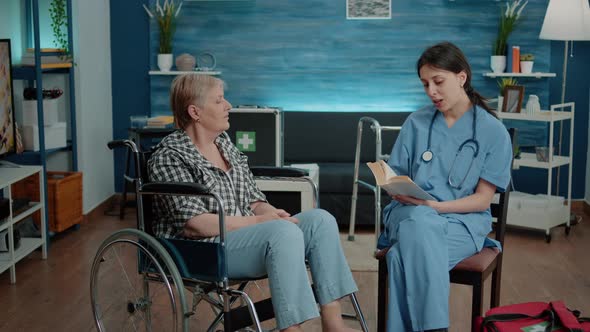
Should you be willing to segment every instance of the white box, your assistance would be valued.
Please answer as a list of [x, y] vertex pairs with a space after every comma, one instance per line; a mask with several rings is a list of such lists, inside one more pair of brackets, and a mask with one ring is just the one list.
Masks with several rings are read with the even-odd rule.
[[[507, 225], [524, 227], [534, 229], [543, 230], [548, 234], [551, 228], [566, 222], [569, 220], [570, 208], [568, 205], [564, 205], [564, 198], [559, 196], [550, 196], [539, 194], [535, 195], [516, 191], [510, 193], [507, 215]], [[495, 195], [494, 202], [498, 202], [498, 195]]]
[[[297, 209], [290, 209], [287, 207], [281, 206], [277, 206], [277, 208], [283, 208], [288, 209], [289, 212], [294, 214], [301, 211], [305, 211], [316, 207], [315, 193], [315, 189], [309, 181], [302, 178], [290, 178], [270, 179], [258, 178], [254, 180], [259, 189], [264, 192], [267, 196], [272, 194], [272, 192], [278, 192], [282, 193], [289, 192], [296, 192], [300, 193], [300, 204]], [[268, 201], [272, 201], [272, 199]]]
[[[48, 126], [44, 126], [45, 136], [45, 149], [59, 148], [66, 146], [66, 122], [58, 122]], [[22, 125], [22, 133], [23, 143], [25, 150], [39, 151], [39, 131], [37, 125]]]
[[[22, 125], [38, 125], [37, 108], [37, 100], [22, 100]], [[52, 125], [58, 122], [58, 104], [57, 99], [43, 99], [43, 112], [44, 126]]]
[[319, 188], [319, 165], [315, 163], [311, 163], [313, 164], [292, 164], [288, 166], [290, 167], [303, 169], [308, 171], [310, 177]]

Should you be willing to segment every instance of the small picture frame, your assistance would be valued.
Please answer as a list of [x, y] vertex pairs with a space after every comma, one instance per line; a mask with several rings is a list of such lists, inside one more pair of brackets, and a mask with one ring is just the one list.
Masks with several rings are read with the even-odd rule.
[[346, 15], [347, 19], [391, 19], [391, 0], [346, 0]]
[[521, 111], [522, 103], [524, 95], [524, 86], [506, 86], [504, 90], [503, 102], [502, 109], [503, 112], [512, 113], [520, 113]]

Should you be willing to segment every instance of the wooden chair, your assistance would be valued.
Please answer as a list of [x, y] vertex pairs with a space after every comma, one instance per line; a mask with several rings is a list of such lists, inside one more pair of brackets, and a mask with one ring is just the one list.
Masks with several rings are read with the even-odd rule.
[[[485, 280], [492, 274], [490, 308], [497, 307], [499, 302], [501, 283], [502, 259], [502, 252], [495, 248], [485, 248], [480, 252], [459, 262], [450, 272], [450, 282], [465, 285], [471, 285], [473, 289], [472, 296], [472, 314], [471, 329], [473, 330], [475, 318], [483, 314], [483, 298], [484, 292], [483, 285]], [[375, 253], [375, 258], [379, 260], [378, 275], [378, 331], [385, 331], [386, 323], [386, 311], [388, 303], [387, 267], [385, 259], [385, 250]], [[491, 215], [497, 219], [495, 226], [495, 239], [504, 247], [504, 240], [510, 188], [507, 188], [505, 192], [499, 194], [499, 202], [491, 204]], [[515, 130], [512, 128], [508, 130], [511, 138], [514, 141]]]

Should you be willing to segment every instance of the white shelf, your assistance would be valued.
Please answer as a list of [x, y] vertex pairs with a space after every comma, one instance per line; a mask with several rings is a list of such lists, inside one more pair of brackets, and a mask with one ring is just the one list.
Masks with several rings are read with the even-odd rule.
[[542, 111], [538, 113], [532, 114], [526, 114], [524, 109], [519, 113], [496, 112], [497, 116], [501, 119], [518, 120], [528, 121], [549, 122], [560, 121], [570, 119], [572, 118], [572, 112], [560, 112]]
[[26, 210], [13, 217], [13, 223], [16, 223], [20, 221], [30, 215], [34, 212], [41, 209], [43, 205], [39, 202], [32, 202], [30, 203], [29, 204], [29, 208]]
[[27, 177], [43, 170], [41, 166], [33, 166], [16, 165], [8, 167], [0, 167], [0, 188], [6, 187]]
[[166, 72], [155, 70], [150, 70], [148, 75], [171, 75], [175, 76], [177, 75], [193, 73], [194, 74], [206, 75], [210, 75], [215, 76], [215, 75], [219, 75], [222, 73], [219, 71], [196, 71], [198, 70], [192, 71], [164, 71]]
[[[14, 251], [15, 261], [19, 261], [23, 258], [31, 253], [38, 248], [44, 244], [44, 240], [41, 238], [31, 238], [25, 237], [20, 239], [20, 244], [19, 248]], [[2, 252], [0, 255], [0, 261], [3, 266], [6, 262], [10, 267], [11, 258], [9, 252]], [[2, 269], [0, 266], [0, 272]]]
[[535, 78], [552, 77], [556, 77], [556, 73], [535, 72], [529, 74], [519, 73], [510, 73], [512, 72], [500, 73], [487, 72], [482, 74], [484, 75], [482, 76], [494, 78], [499, 77], [524, 77]]
[[537, 168], [548, 169], [565, 165], [569, 164], [571, 158], [563, 156], [553, 156], [550, 168], [549, 162], [544, 162], [536, 160], [536, 154], [532, 153], [521, 153], [520, 158], [518, 159], [514, 159], [514, 167], [526, 167]]
[[546, 123], [541, 127], [548, 127], [549, 131], [547, 142], [554, 142], [555, 137], [555, 126], [558, 121], [570, 120], [569, 149], [562, 151], [561, 155], [550, 155], [551, 162], [538, 161], [535, 153], [521, 153], [519, 159], [514, 159], [514, 168], [525, 167], [546, 169], [547, 196], [552, 197], [554, 191], [553, 184], [553, 170], [562, 166], [567, 166], [568, 170], [567, 187], [567, 194], [563, 197], [565, 205], [550, 208], [549, 205], [542, 208], [523, 208], [511, 197], [508, 211], [507, 224], [545, 231], [547, 243], [551, 240], [551, 229], [556, 226], [565, 223], [567, 235], [570, 230], [570, 217], [572, 180], [574, 124], [575, 103], [552, 104], [549, 111], [543, 111], [532, 114], [518, 113], [496, 113], [501, 120], [519, 120]]
[[0, 232], [9, 227], [10, 223], [8, 219], [9, 218], [4, 218], [6, 219], [2, 219], [4, 220], [0, 222]]
[[5, 198], [12, 200], [12, 190], [11, 185], [32, 175], [37, 175], [39, 178], [39, 196], [40, 202], [32, 202], [27, 206], [25, 210], [15, 215], [11, 208], [10, 214], [0, 226], [0, 230], [7, 230], [10, 236], [14, 231], [16, 224], [38, 210], [41, 215], [41, 237], [37, 238], [25, 237], [20, 238], [19, 247], [11, 252], [10, 248], [14, 245], [15, 240], [12, 235], [9, 247], [9, 252], [0, 252], [0, 273], [10, 269], [10, 283], [16, 283], [16, 264], [22, 259], [41, 246], [43, 259], [47, 258], [46, 234], [45, 211], [45, 207], [43, 202], [45, 202], [44, 181], [45, 179], [42, 166], [34, 166], [12, 165], [10, 167], [0, 167], [0, 186]]

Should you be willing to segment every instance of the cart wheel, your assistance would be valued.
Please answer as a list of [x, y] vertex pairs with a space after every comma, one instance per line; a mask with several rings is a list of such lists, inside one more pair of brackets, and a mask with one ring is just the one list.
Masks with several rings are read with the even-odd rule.
[[550, 243], [552, 238], [551, 235], [552, 234], [546, 234], [545, 238], [546, 242], [546, 243]]
[[568, 236], [569, 236], [571, 228], [571, 226], [566, 226], [565, 229], [565, 235]]
[[91, 302], [94, 318], [98, 331], [188, 331], [187, 307], [182, 280], [176, 266], [168, 253], [156, 239], [144, 232], [134, 229], [124, 229], [111, 234], [99, 247], [92, 266], [91, 275]]

